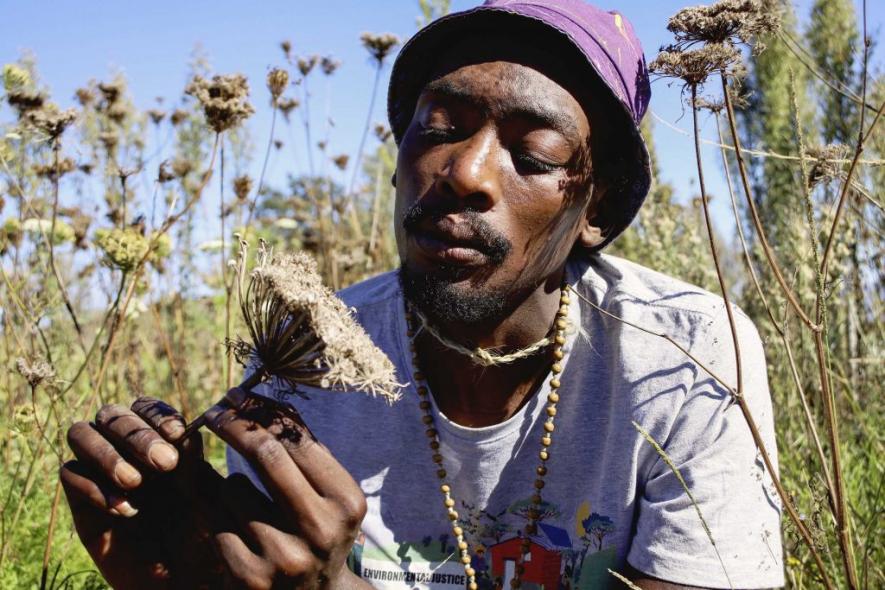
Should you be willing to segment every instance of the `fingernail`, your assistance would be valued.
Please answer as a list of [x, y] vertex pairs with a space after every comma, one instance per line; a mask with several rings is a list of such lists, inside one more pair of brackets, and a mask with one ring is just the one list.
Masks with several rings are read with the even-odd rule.
[[114, 474], [117, 480], [125, 487], [135, 487], [141, 483], [141, 474], [130, 464], [124, 461], [120, 461], [114, 468]]
[[112, 499], [109, 499], [110, 510], [124, 517], [129, 518], [135, 516], [139, 511], [131, 505], [126, 499]]
[[177, 420], [170, 420], [172, 421], [165, 422], [162, 426], [162, 428], [165, 432], [168, 438], [177, 439], [183, 434], [185, 430], [185, 426], [181, 422]]
[[156, 443], [148, 450], [148, 458], [155, 466], [164, 471], [169, 471], [175, 467], [178, 459], [178, 455], [175, 449], [171, 446], [164, 443]]

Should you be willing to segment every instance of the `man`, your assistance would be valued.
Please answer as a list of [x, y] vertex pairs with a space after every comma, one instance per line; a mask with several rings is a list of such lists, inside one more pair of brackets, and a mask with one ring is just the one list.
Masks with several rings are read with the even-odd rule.
[[[169, 443], [182, 435], [181, 417], [156, 400], [138, 400], [131, 410], [110, 406], [99, 412], [94, 425], [76, 424], [68, 437], [78, 460], [65, 465], [61, 475], [79, 534], [104, 575], [115, 587], [379, 588], [618, 587], [617, 571], [644, 589], [696, 587], [769, 587], [783, 584], [778, 505], [743, 417], [713, 376], [734, 382], [735, 366], [729, 327], [721, 298], [598, 251], [627, 227], [650, 186], [647, 153], [636, 129], [650, 97], [644, 59], [631, 27], [619, 13], [605, 13], [578, 0], [491, 0], [479, 8], [443, 18], [424, 29], [403, 48], [392, 73], [388, 113], [400, 149], [396, 173], [396, 236], [403, 268], [346, 289], [342, 295], [376, 343], [392, 358], [406, 387], [404, 399], [390, 408], [368, 398], [318, 392], [297, 406], [310, 432], [294, 416], [274, 416], [256, 400], [235, 411], [244, 393], [235, 389], [210, 413], [209, 428], [229, 444], [231, 477], [224, 479], [201, 460], [198, 437], [185, 442], [180, 456]], [[738, 313], [746, 395], [772, 453], [773, 427], [761, 343], [749, 319]], [[666, 334], [690, 351], [691, 357], [650, 332]], [[285, 427], [299, 431], [296, 442], [275, 437]], [[661, 444], [666, 458], [647, 442], [640, 428]]]

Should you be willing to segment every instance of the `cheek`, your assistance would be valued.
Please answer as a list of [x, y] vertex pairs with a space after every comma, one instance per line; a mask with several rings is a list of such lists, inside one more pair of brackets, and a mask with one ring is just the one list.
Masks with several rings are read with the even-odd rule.
[[512, 230], [522, 238], [519, 245], [514, 239], [514, 251], [523, 253], [523, 258], [528, 258], [551, 239], [560, 239], [558, 232], [566, 212], [564, 208], [565, 198], [561, 191], [561, 179], [556, 175], [518, 178], [509, 192], [511, 198], [506, 200], [513, 226]]

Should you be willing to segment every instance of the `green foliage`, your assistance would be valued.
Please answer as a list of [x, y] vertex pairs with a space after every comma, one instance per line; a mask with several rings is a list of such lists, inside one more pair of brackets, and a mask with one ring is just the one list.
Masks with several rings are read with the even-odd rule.
[[654, 181], [651, 190], [636, 219], [629, 229], [613, 243], [610, 252], [635, 261], [643, 265], [708, 289], [715, 289], [717, 283], [702, 218], [700, 212], [699, 197], [686, 205], [678, 201], [672, 186], [659, 180], [659, 168], [653, 140], [651, 118], [646, 118], [643, 124], [643, 133], [650, 151]]

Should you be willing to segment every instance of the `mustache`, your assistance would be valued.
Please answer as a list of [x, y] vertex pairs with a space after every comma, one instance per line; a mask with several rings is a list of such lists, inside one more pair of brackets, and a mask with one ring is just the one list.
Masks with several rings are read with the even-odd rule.
[[452, 213], [458, 213], [473, 235], [471, 239], [471, 246], [484, 254], [495, 264], [500, 264], [512, 250], [512, 244], [506, 237], [496, 230], [482, 217], [480, 212], [473, 207], [467, 206], [462, 209], [455, 209], [442, 203], [428, 205], [417, 202], [409, 207], [403, 217], [402, 226], [409, 234], [421, 231], [420, 225], [428, 219], [431, 223], [437, 222]]

